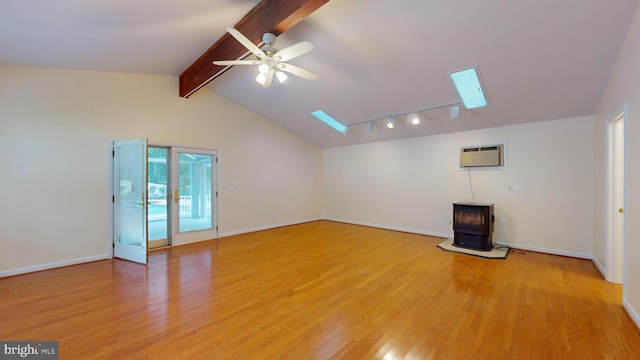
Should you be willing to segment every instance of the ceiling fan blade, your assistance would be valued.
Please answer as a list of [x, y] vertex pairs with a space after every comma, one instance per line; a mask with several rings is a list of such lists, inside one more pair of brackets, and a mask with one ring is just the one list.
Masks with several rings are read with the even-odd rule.
[[246, 48], [260, 59], [266, 57], [266, 54], [261, 50], [252, 42], [240, 32], [234, 28], [227, 26], [227, 31]]
[[310, 42], [304, 41], [305, 42], [300, 42], [281, 50], [277, 52], [274, 56], [278, 61], [286, 61], [302, 55], [307, 53], [314, 49], [314, 45]]
[[256, 60], [223, 60], [219, 61], [214, 61], [213, 64], [216, 65], [222, 66], [239, 65], [256, 65], [260, 64], [260, 61]]
[[318, 78], [316, 74], [313, 73], [293, 65], [281, 63], [277, 64], [278, 69], [279, 69], [283, 71], [288, 72], [299, 77], [304, 78], [310, 80], [315, 80]]

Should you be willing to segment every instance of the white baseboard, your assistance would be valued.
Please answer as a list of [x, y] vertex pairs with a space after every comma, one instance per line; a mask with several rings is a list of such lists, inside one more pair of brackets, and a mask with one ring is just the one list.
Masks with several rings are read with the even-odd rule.
[[512, 248], [522, 250], [526, 250], [555, 255], [592, 260], [593, 260], [593, 256], [590, 254], [580, 253], [560, 250], [529, 246], [517, 244], [508, 243], [504, 242], [494, 242], [494, 244], [511, 247]]
[[595, 256], [592, 256], [592, 261], [605, 280], [607, 279], [605, 269]]
[[[453, 238], [453, 233], [440, 233], [400, 227], [382, 225], [336, 218], [325, 217], [324, 220], [346, 223], [351, 224], [371, 227], [392, 230], [413, 233], [424, 235], [446, 238]], [[570, 257], [594, 260], [594, 257], [590, 254], [571, 252], [559, 250], [537, 247], [526, 246], [524, 245], [501, 242], [494, 242], [494, 244], [506, 246], [517, 249], [533, 251], [537, 252]]]
[[623, 296], [623, 307], [626, 311], [627, 313], [635, 324], [638, 329], [640, 330], [640, 316], [637, 311], [633, 307], [625, 296]]
[[312, 219], [307, 219], [284, 223], [273, 224], [260, 227], [245, 229], [229, 232], [221, 232], [219, 237], [227, 237], [237, 235], [254, 232], [272, 229], [282, 227], [300, 224], [316, 221], [323, 220], [322, 218], [316, 218]]
[[63, 261], [52, 263], [38, 265], [8, 270], [0, 271], [0, 278], [12, 276], [34, 272], [38, 271], [47, 270], [67, 266], [74, 265], [96, 261], [109, 259], [108, 253], [101, 255], [94, 256]]
[[332, 221], [364, 226], [384, 229], [405, 232], [418, 234], [438, 237], [447, 238], [453, 238], [453, 233], [445, 234], [447, 233], [441, 233], [431, 232], [415, 229], [390, 226], [377, 224], [368, 223], [349, 220], [333, 218], [324, 218], [324, 220]]

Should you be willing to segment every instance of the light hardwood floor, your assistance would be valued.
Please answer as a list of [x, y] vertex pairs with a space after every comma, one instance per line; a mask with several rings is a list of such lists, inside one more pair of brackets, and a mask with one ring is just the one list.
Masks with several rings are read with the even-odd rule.
[[0, 279], [0, 340], [59, 340], [60, 359], [502, 359], [640, 359], [640, 332], [621, 308], [621, 286], [605, 282], [590, 261], [529, 252], [524, 255], [511, 253], [506, 260], [490, 260], [442, 251], [435, 246], [444, 239], [325, 221], [319, 221], [151, 252], [149, 267], [119, 260], [108, 260]]

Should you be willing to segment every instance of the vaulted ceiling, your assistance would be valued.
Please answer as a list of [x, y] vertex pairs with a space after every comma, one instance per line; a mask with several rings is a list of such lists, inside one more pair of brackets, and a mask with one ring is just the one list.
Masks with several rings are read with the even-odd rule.
[[[346, 145], [588, 115], [593, 115], [639, 0], [594, 1], [576, 0], [475, 1], [471, 0], [330, 0], [278, 37], [277, 47], [283, 48], [300, 41], [311, 41], [315, 50], [289, 62], [318, 74], [318, 80], [311, 81], [290, 76], [284, 84], [275, 83], [264, 89], [254, 81], [258, 70], [251, 66], [235, 66], [208, 84], [207, 88], [323, 147]], [[179, 76], [225, 34], [225, 26], [238, 24], [258, 3], [254, 0], [187, 0], [175, 2], [106, 0], [83, 1], [77, 0], [9, 0], [0, 5], [0, 64]], [[312, 111], [322, 109], [346, 124], [456, 101], [459, 97], [449, 78], [449, 72], [475, 66], [479, 69], [490, 105], [484, 108], [467, 110], [462, 107], [458, 119], [452, 120], [446, 108], [421, 113], [422, 121], [417, 127], [400, 121], [395, 129], [387, 129], [377, 123], [371, 133], [362, 125], [352, 127], [346, 135], [338, 133], [311, 116]]]

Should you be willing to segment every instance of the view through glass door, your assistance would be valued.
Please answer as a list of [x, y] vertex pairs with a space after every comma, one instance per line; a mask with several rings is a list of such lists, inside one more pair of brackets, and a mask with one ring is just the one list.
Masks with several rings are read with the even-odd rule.
[[171, 147], [171, 158], [172, 169], [171, 182], [173, 188], [171, 207], [172, 217], [171, 228], [172, 244], [176, 245], [198, 241], [217, 238], [216, 189], [216, 174], [217, 156], [216, 151], [187, 148]]
[[169, 180], [170, 176], [169, 172], [170, 166], [169, 159], [170, 149], [167, 147], [148, 146], [148, 169], [147, 184], [148, 202], [147, 215], [149, 248], [151, 249], [166, 246], [171, 244], [170, 233], [170, 207], [168, 207], [170, 188]]

